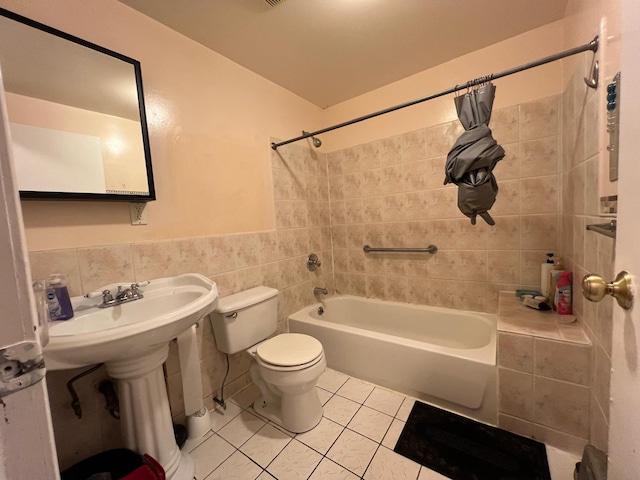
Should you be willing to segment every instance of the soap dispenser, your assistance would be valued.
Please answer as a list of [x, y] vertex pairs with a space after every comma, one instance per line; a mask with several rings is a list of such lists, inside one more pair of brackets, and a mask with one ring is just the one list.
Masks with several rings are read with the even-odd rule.
[[541, 264], [541, 287], [540, 291], [544, 297], [549, 298], [551, 294], [549, 289], [550, 285], [550, 274], [553, 269], [554, 265], [554, 253], [547, 253], [546, 255], [547, 257], [546, 262]]
[[51, 321], [66, 320], [72, 318], [74, 314], [67, 287], [64, 282], [62, 274], [51, 274], [47, 282], [46, 299], [49, 311], [49, 317]]

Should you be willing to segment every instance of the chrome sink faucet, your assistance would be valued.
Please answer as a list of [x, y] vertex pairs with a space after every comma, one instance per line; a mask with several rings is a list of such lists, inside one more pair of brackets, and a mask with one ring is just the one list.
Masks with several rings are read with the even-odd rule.
[[140, 288], [149, 285], [150, 281], [144, 281], [125, 286], [119, 285], [115, 298], [109, 289], [105, 289], [101, 291], [96, 291], [88, 293], [83, 296], [86, 298], [94, 298], [102, 295], [102, 303], [97, 307], [102, 308], [106, 308], [137, 300], [144, 298], [143, 294]]

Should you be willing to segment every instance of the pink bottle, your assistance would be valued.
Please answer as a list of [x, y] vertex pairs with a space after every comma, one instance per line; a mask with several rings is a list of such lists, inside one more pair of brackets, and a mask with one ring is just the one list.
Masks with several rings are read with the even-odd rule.
[[557, 274], [557, 279], [555, 297], [555, 302], [557, 306], [557, 312], [561, 315], [568, 315], [572, 314], [572, 272], [563, 271]]

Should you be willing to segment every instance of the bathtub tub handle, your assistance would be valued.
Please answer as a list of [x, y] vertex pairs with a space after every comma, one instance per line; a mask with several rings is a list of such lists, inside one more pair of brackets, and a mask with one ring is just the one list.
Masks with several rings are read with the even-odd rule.
[[232, 312], [232, 313], [225, 315], [225, 318], [230, 319], [228, 318], [235, 319], [236, 319], [238, 315], [238, 313], [236, 312]]

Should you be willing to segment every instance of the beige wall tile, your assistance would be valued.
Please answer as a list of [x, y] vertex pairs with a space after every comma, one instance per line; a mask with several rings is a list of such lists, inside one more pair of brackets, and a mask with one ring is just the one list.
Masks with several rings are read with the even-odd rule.
[[508, 180], [519, 179], [520, 177], [520, 165], [521, 161], [520, 154], [520, 143], [514, 143], [506, 144], [502, 143], [498, 139], [498, 143], [502, 146], [505, 151], [505, 157], [499, 161], [493, 171], [494, 174], [499, 184], [504, 181]]
[[609, 418], [610, 392], [611, 360], [600, 344], [597, 341], [594, 346], [594, 363], [592, 388], [594, 397], [598, 404], [600, 409], [604, 415], [605, 420], [608, 424]]
[[500, 367], [498, 369], [499, 397], [499, 412], [520, 418], [526, 420], [533, 420], [533, 375]]
[[556, 251], [558, 244], [558, 216], [554, 214], [546, 214], [544, 215], [530, 215], [522, 216], [520, 220], [520, 245], [523, 250], [537, 250]]
[[560, 155], [559, 146], [559, 135], [552, 136], [523, 142], [520, 143], [520, 178], [547, 176], [559, 173], [559, 159]]
[[339, 201], [335, 202], [331, 202], [330, 206], [331, 210], [331, 225], [346, 224], [346, 203], [343, 201]]
[[129, 244], [115, 245], [77, 249], [77, 254], [82, 290], [86, 292], [99, 289], [111, 283], [131, 283], [134, 278], [132, 258], [131, 257], [131, 248]]
[[454, 121], [425, 128], [426, 148], [425, 155], [429, 158], [446, 156], [454, 144], [458, 136], [462, 133], [463, 129], [458, 121]]
[[[492, 250], [520, 250], [520, 217], [515, 215], [513, 216], [492, 216], [497, 224], [489, 228], [483, 228], [486, 232], [486, 240], [487, 238], [486, 248]], [[469, 235], [464, 236], [468, 237]]]
[[548, 176], [529, 178], [520, 180], [520, 205], [522, 214], [529, 214], [552, 213], [559, 212], [559, 187], [557, 174]]
[[240, 291], [238, 287], [238, 281], [237, 274], [234, 270], [233, 272], [229, 272], [211, 276], [210, 279], [217, 284], [218, 289], [220, 297], [226, 296]]
[[535, 366], [534, 370], [535, 374], [582, 385], [589, 386], [590, 382], [591, 366], [591, 346], [571, 344], [566, 342], [561, 342], [539, 338], [535, 338]]
[[237, 285], [238, 291], [243, 291], [255, 287], [259, 286], [263, 284], [262, 271], [260, 266], [256, 266], [245, 269], [239, 270], [238, 269], [237, 274], [238, 284]]
[[66, 249], [62, 250], [40, 251], [29, 252], [29, 260], [32, 280], [46, 280], [51, 274], [58, 273], [64, 275], [69, 294], [71, 296], [79, 296], [85, 293], [83, 290], [80, 279], [80, 273], [75, 249]]
[[494, 138], [498, 141], [499, 144], [511, 144], [519, 141], [519, 122], [518, 105], [496, 110], [492, 113], [490, 124]]
[[267, 263], [276, 261], [279, 257], [278, 233], [275, 231], [270, 231], [266, 232], [262, 232], [258, 234], [258, 247], [260, 263]]
[[403, 165], [392, 165], [390, 166], [386, 166], [380, 169], [379, 173], [378, 182], [374, 184], [370, 193], [371, 195], [380, 194], [386, 194], [402, 192], [404, 189]]
[[187, 238], [174, 241], [175, 245], [173, 248], [177, 253], [177, 258], [173, 260], [175, 270], [175, 274], [195, 273], [206, 275], [210, 274], [208, 260], [211, 254], [209, 239], [205, 237], [198, 237], [196, 238]]
[[397, 135], [397, 136], [385, 138], [379, 141], [379, 146], [381, 165], [385, 165], [398, 164], [402, 162], [402, 135]]
[[531, 285], [536, 285], [537, 290], [541, 290], [541, 279], [540, 275], [541, 271], [541, 264], [545, 262], [547, 252], [540, 250], [528, 250], [526, 251], [522, 250], [520, 255], [521, 279], [522, 284]]
[[516, 370], [529, 373], [533, 372], [534, 357], [533, 344], [533, 336], [513, 334], [504, 332], [498, 332], [498, 365], [512, 370]]
[[538, 376], [534, 376], [534, 422], [541, 424], [581, 438], [587, 438], [589, 431], [589, 411], [590, 395], [588, 387], [582, 386]]
[[340, 151], [331, 152], [326, 155], [327, 164], [330, 177], [342, 175], [344, 174], [343, 167], [343, 150], [338, 150]]
[[403, 302], [407, 302], [408, 279], [407, 277], [403, 277], [385, 276], [385, 299], [392, 301]]
[[503, 429], [522, 436], [529, 437], [533, 436], [533, 423], [523, 420], [519, 418], [504, 414], [498, 414], [498, 424], [499, 428]]
[[487, 259], [487, 269], [488, 281], [494, 283], [520, 283], [520, 253], [517, 251], [490, 251], [486, 251]]
[[423, 160], [427, 157], [426, 150], [425, 129], [421, 129], [410, 132], [400, 135], [400, 139], [402, 150], [402, 162], [410, 162]]
[[559, 134], [559, 96], [555, 96], [519, 105], [519, 117], [520, 141], [532, 140]]
[[582, 438], [540, 425], [534, 423], [533, 432], [533, 438], [539, 441], [575, 455], [576, 456], [581, 456], [585, 445], [589, 443], [586, 438]]
[[494, 205], [489, 212], [492, 216], [516, 215], [520, 215], [520, 188], [518, 180], [500, 181], [499, 184], [499, 191]]

